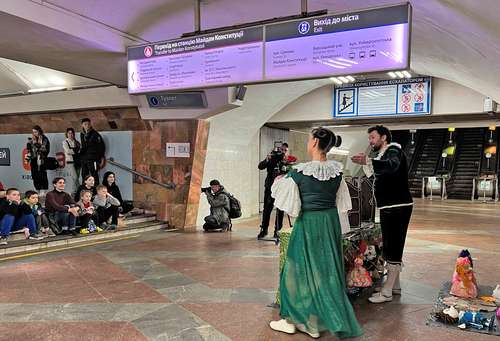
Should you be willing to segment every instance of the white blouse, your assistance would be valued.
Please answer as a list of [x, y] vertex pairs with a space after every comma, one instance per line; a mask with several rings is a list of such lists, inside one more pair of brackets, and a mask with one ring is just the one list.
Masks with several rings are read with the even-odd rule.
[[[282, 177], [276, 179], [272, 186], [272, 196], [275, 200], [274, 205], [279, 209], [285, 212], [292, 217], [298, 217], [301, 210], [301, 205], [300, 192], [298, 187], [294, 180], [290, 177]], [[334, 161], [312, 161], [294, 166], [297, 171], [303, 173], [304, 175], [311, 176], [321, 181], [326, 181], [341, 175], [343, 167], [341, 163]], [[336, 205], [339, 213], [339, 217], [341, 225], [342, 233], [350, 232], [350, 225], [348, 219], [348, 211], [352, 209], [351, 199], [347, 185], [344, 179], [342, 179], [336, 195]]]

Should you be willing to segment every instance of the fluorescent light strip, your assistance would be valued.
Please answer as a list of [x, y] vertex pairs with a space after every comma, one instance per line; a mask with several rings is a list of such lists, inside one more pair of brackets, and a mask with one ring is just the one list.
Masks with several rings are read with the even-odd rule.
[[408, 71], [404, 70], [403, 72], [402, 70], [403, 75], [407, 78], [411, 78], [412, 76]]
[[341, 81], [335, 77], [330, 77], [330, 81], [331, 80], [338, 85], [342, 85], [343, 84], [342, 81]]
[[352, 76], [349, 75], [345, 77], [347, 78], [347, 79], [352, 82], [355, 82], [355, 78]]
[[401, 71], [397, 71], [395, 72], [398, 77], [400, 78], [404, 78], [404, 76], [402, 72]]
[[345, 78], [347, 77], [341, 76], [337, 78], [339, 78], [343, 83], [349, 83], [349, 79]]
[[395, 79], [393, 78], [397, 78], [397, 74], [396, 76], [395, 72], [388, 72], [388, 74], [391, 78]]
[[64, 90], [67, 88], [65, 87], [48, 87], [46, 88], [42, 88], [30, 89], [29, 88], [28, 93], [35, 93], [46, 92], [51, 91]]

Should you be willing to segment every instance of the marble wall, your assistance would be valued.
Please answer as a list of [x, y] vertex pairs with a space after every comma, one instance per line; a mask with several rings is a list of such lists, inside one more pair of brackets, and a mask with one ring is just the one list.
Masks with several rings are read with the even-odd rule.
[[[0, 115], [0, 133], [5, 134], [30, 133], [33, 126], [38, 124], [47, 133], [58, 133], [65, 132], [66, 128], [73, 127], [77, 132], [81, 130], [81, 119], [86, 117], [90, 118], [95, 129], [99, 131], [128, 130], [145, 130], [149, 129], [149, 125], [147, 121], [142, 120], [137, 109], [138, 108], [118, 108], [114, 109], [104, 109], [80, 110], [51, 113], [25, 114], [5, 115]], [[117, 128], [111, 128], [109, 122], [114, 122]]]
[[[200, 201], [200, 187], [205, 159], [208, 134], [208, 122], [201, 121], [186, 121], [154, 122], [151, 131], [137, 131], [133, 133], [133, 168], [137, 171], [153, 178], [163, 183], [175, 183], [177, 187], [173, 190], [165, 189], [137, 176], [134, 181], [134, 200], [139, 206], [156, 211], [160, 219], [168, 221], [174, 227], [187, 229], [195, 228], [198, 211], [198, 205]], [[176, 158], [166, 157], [166, 146], [167, 142], [176, 143], [190, 143], [191, 153], [190, 158]]]

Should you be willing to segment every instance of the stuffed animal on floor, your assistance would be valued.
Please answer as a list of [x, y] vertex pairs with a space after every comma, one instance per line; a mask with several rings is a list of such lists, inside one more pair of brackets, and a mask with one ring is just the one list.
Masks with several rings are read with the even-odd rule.
[[369, 273], [363, 266], [363, 256], [359, 255], [354, 262], [354, 269], [350, 270], [347, 276], [347, 287], [370, 287], [373, 283], [372, 279]]
[[474, 273], [473, 268], [473, 264], [472, 259], [468, 250], [462, 250], [462, 251], [456, 261], [455, 270], [452, 279], [452, 284], [450, 294], [460, 297], [465, 298], [476, 298], [478, 294], [477, 284]]

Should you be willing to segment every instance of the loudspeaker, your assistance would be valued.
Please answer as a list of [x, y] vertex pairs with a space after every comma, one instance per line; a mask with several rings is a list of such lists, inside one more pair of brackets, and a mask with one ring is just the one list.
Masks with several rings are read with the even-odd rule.
[[243, 101], [247, 89], [246, 86], [242, 85], [239, 85], [235, 87], [235, 100]]
[[497, 111], [497, 103], [490, 98], [488, 96], [486, 99], [485, 97], [483, 111], [487, 113], [493, 113]]

